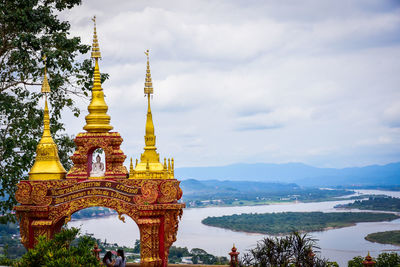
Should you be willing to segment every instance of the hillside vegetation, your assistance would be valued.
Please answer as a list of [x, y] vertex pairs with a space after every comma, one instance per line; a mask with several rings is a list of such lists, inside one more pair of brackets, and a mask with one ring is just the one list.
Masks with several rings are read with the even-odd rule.
[[366, 240], [383, 244], [391, 244], [400, 246], [400, 230], [394, 230], [396, 231], [391, 231], [379, 232], [368, 234], [365, 238]]
[[297, 200], [303, 202], [337, 200], [335, 197], [348, 195], [355, 192], [343, 189], [325, 190], [317, 188], [301, 187], [293, 183], [279, 183], [265, 182], [243, 181], [226, 181], [210, 180], [202, 181], [190, 179], [181, 181], [181, 187], [184, 193], [182, 200], [186, 203], [187, 207], [222, 206], [260, 205], [263, 204], [268, 204], [272, 202], [293, 201]]
[[350, 226], [360, 222], [367, 222], [388, 221], [400, 218], [400, 216], [394, 214], [361, 212], [356, 213], [350, 212], [336, 212], [332, 213], [314, 212], [286, 212], [282, 213], [248, 214], [235, 215], [216, 217], [207, 217], [202, 222], [203, 224], [237, 231], [249, 232], [265, 234], [286, 234], [295, 231], [309, 232], [314, 231], [321, 231], [330, 228], [338, 228]]
[[335, 207], [339, 208], [354, 209], [366, 210], [370, 210], [391, 211], [400, 212], [400, 200], [399, 198], [387, 197], [369, 197], [369, 199], [367, 200], [356, 200], [355, 202], [347, 204], [342, 205], [338, 205]]

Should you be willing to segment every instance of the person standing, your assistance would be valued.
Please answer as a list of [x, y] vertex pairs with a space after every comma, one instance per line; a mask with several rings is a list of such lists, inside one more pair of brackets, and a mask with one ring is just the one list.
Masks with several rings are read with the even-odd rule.
[[126, 259], [124, 255], [124, 251], [122, 249], [118, 249], [117, 252], [117, 257], [114, 264], [114, 267], [125, 267], [126, 265]]
[[112, 267], [113, 265], [112, 259], [112, 255], [111, 251], [107, 251], [103, 258], [103, 265], [108, 267]]

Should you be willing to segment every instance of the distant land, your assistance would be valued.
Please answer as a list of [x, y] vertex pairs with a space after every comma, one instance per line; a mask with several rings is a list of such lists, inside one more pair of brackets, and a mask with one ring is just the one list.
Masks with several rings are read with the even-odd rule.
[[371, 242], [375, 242], [383, 244], [390, 244], [400, 246], [400, 231], [396, 230], [395, 231], [391, 231], [379, 232], [369, 234], [364, 238], [367, 240]]
[[181, 180], [191, 179], [202, 180], [220, 180], [253, 181], [288, 183], [295, 183], [301, 186], [360, 186], [375, 186], [400, 185], [400, 162], [383, 165], [373, 165], [362, 167], [355, 167], [336, 169], [338, 168], [321, 168], [315, 167], [301, 163], [293, 163], [277, 164], [265, 163], [245, 164], [241, 163], [224, 166], [204, 167], [189, 167], [177, 168], [174, 175]]
[[395, 198], [386, 196], [382, 197], [369, 197], [369, 199], [365, 200], [356, 200], [356, 201], [352, 203], [336, 205], [335, 208], [355, 209], [366, 210], [374, 210], [387, 211], [400, 212], [400, 198]]
[[330, 213], [318, 212], [284, 212], [280, 213], [268, 213], [260, 214], [256, 213], [246, 214], [237, 214], [218, 217], [208, 217], [202, 220], [202, 223], [206, 225], [237, 231], [266, 234], [286, 234], [295, 231], [307, 232], [327, 230], [333, 228], [340, 228], [354, 225], [359, 222], [370, 222], [389, 221], [400, 218], [399, 215], [388, 213], [350, 212], [334, 212]]
[[[241, 206], [262, 205], [280, 202], [291, 202], [295, 201], [308, 202], [328, 201], [333, 200], [337, 201], [339, 197], [350, 195], [355, 192], [351, 190], [346, 190], [342, 188], [338, 189], [321, 189], [317, 187], [301, 187], [294, 183], [277, 183], [269, 182], [214, 180], [201, 180], [189, 179], [182, 181], [180, 185], [183, 191], [182, 201], [186, 202], [187, 207], [223, 206]], [[354, 196], [351, 198], [358, 198], [358, 196]]]

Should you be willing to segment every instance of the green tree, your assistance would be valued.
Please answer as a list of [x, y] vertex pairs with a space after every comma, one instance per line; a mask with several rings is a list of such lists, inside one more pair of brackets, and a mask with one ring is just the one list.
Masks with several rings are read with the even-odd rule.
[[[377, 258], [372, 260], [376, 261], [375, 267], [389, 267], [387, 266], [393, 267], [391, 266], [396, 267], [400, 266], [400, 257], [397, 253], [391, 252], [393, 253], [388, 253], [384, 252], [384, 253], [379, 254]], [[357, 256], [352, 259], [353, 260], [348, 261], [348, 266], [351, 267], [361, 267], [365, 266], [361, 263], [365, 260], [365, 258], [361, 256]]]
[[[43, 109], [37, 106], [42, 97], [39, 92], [43, 77], [43, 67], [42, 56], [46, 55], [50, 86], [52, 90], [49, 98], [51, 106], [51, 131], [58, 146], [62, 164], [68, 170], [71, 164], [68, 157], [74, 146], [71, 136], [63, 134], [64, 126], [60, 121], [61, 113], [64, 108], [69, 108], [75, 116], [79, 116], [80, 110], [74, 106], [73, 96], [87, 97], [91, 85], [93, 68], [90, 60], [78, 61], [82, 54], [89, 52], [90, 46], [82, 44], [79, 37], [69, 37], [70, 23], [60, 20], [57, 14], [80, 4], [82, 0], [0, 0], [0, 175], [1, 179], [0, 202], [0, 214], [7, 214], [6, 219], [10, 218], [10, 211], [16, 203], [14, 195], [18, 181], [27, 178], [27, 174], [33, 163], [36, 147], [42, 132]], [[102, 80], [106, 79], [108, 75], [102, 75]]]
[[67, 266], [100, 266], [99, 262], [94, 255], [92, 251], [94, 244], [93, 238], [86, 236], [82, 236], [77, 241], [77, 236], [79, 233], [79, 229], [75, 228], [65, 229], [55, 235], [53, 239], [47, 239], [43, 236], [39, 237], [38, 242], [34, 249], [30, 249], [15, 266], [44, 266], [48, 267]]
[[140, 240], [136, 239], [135, 244], [133, 249], [133, 253], [140, 253]]
[[376, 267], [395, 266], [400, 266], [400, 256], [396, 253], [383, 253], [379, 254], [376, 260]]
[[314, 253], [318, 248], [316, 245], [317, 240], [310, 237], [309, 234], [301, 234], [297, 232], [292, 232], [290, 235], [278, 238], [279, 237], [267, 237], [260, 241], [254, 249], [249, 250], [249, 253], [245, 253], [241, 259], [240, 266], [266, 267], [271, 266], [279, 266], [283, 267], [292, 266], [315, 267], [320, 267], [337, 266], [336, 262], [328, 262], [328, 260], [316, 257]]

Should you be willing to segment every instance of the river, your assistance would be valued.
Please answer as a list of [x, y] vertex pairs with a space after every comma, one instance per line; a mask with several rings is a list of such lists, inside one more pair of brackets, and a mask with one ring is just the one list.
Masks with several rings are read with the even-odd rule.
[[[353, 200], [339, 200], [335, 201], [308, 203], [294, 203], [253, 206], [195, 208], [185, 209], [178, 229], [177, 241], [173, 244], [176, 246], [192, 248], [201, 248], [214, 255], [226, 256], [234, 242], [240, 253], [245, 252], [266, 235], [251, 234], [202, 225], [201, 220], [209, 216], [217, 216], [247, 213], [264, 213], [294, 211], [310, 211], [335, 212], [342, 211], [334, 208], [335, 205], [353, 202]], [[384, 251], [399, 251], [400, 247], [369, 242], [364, 239], [367, 234], [375, 232], [393, 230], [400, 230], [400, 219], [389, 222], [359, 223], [354, 226], [311, 233], [312, 237], [319, 239], [318, 244], [321, 249], [320, 255], [333, 261], [337, 261], [340, 266], [347, 266], [347, 261], [355, 256], [366, 256], [369, 250], [373, 257]], [[135, 240], [139, 238], [139, 231], [134, 221], [127, 217], [125, 223], [121, 222], [116, 215], [110, 217], [72, 221], [67, 224], [71, 227], [80, 227], [83, 233], [93, 233], [95, 237], [108, 242], [133, 247]], [[400, 198], [400, 192], [373, 190], [356, 190], [358, 194], [384, 194]]]

